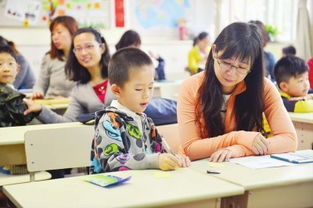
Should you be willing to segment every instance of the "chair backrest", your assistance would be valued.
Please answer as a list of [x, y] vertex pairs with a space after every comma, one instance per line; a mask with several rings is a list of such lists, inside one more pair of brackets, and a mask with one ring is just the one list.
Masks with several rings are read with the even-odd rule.
[[75, 127], [68, 127], [51, 129], [31, 130], [26, 132], [24, 136], [25, 138], [25, 147], [27, 166], [28, 171], [30, 172], [46, 170], [53, 170], [66, 168], [85, 167], [90, 166], [90, 155], [91, 145], [94, 133], [94, 129], [93, 126], [82, 125]]
[[182, 149], [181, 148], [181, 142], [177, 123], [173, 124], [157, 126], [157, 129], [159, 133], [166, 141], [174, 153], [180, 153]]

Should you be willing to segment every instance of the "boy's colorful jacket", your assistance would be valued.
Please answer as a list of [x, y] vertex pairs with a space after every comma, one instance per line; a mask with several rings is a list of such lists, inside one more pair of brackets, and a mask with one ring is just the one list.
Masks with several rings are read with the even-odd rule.
[[24, 115], [24, 112], [27, 108], [26, 104], [24, 104], [23, 99], [25, 95], [18, 92], [8, 85], [3, 83], [0, 83], [0, 127], [4, 127], [17, 126], [25, 125], [33, 119], [36, 115], [35, 113], [31, 113], [27, 115]]
[[[139, 115], [134, 113], [129, 110], [119, 110], [111, 105], [104, 110], [96, 113], [95, 134], [92, 145], [91, 159], [92, 163], [91, 172], [96, 173], [134, 169], [140, 169], [159, 168], [159, 153], [164, 152], [162, 145], [162, 139], [154, 125], [152, 120], [144, 114]], [[117, 103], [117, 101], [113, 101], [112, 103]]]
[[287, 93], [281, 92], [280, 93], [280, 94], [283, 100], [284, 105], [288, 112], [292, 112], [303, 113], [313, 112], [313, 100], [301, 100], [293, 101], [289, 99], [291, 98]]

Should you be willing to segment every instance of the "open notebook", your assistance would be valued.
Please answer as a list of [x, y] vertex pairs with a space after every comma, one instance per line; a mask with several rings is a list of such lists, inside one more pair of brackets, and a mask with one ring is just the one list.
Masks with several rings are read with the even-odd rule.
[[271, 158], [273, 158], [277, 159], [282, 160], [293, 163], [313, 163], [313, 150], [301, 150], [303, 151], [292, 152], [290, 153], [274, 154], [271, 155]]

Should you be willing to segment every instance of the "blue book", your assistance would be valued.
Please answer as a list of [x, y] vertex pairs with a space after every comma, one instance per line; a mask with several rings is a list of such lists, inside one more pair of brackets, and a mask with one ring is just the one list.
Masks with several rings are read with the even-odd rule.
[[92, 175], [87, 177], [85, 180], [86, 181], [93, 184], [103, 187], [109, 187], [121, 184], [127, 181], [132, 177], [130, 176], [129, 176], [125, 178], [118, 177], [113, 175], [108, 175], [98, 174], [96, 175]]
[[313, 163], [313, 150], [304, 150], [302, 151], [292, 152], [290, 153], [274, 154], [271, 155], [271, 158], [273, 158], [289, 162], [294, 163], [302, 164], [303, 163]]

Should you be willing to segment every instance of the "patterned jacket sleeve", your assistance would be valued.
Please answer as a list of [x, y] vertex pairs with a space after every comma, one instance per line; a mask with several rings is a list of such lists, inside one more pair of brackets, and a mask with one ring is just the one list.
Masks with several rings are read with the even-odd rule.
[[[143, 169], [158, 168], [158, 158], [159, 154], [155, 153], [147, 154], [144, 150], [140, 151], [140, 148], [130, 141], [135, 138], [129, 138], [126, 134], [126, 130], [129, 131], [126, 125], [116, 113], [109, 112], [103, 115], [98, 124], [95, 128], [95, 136], [93, 142], [92, 164], [93, 168], [92, 172], [97, 173], [111, 171], [116, 171], [132, 169]], [[140, 143], [139, 138], [136, 142]]]

